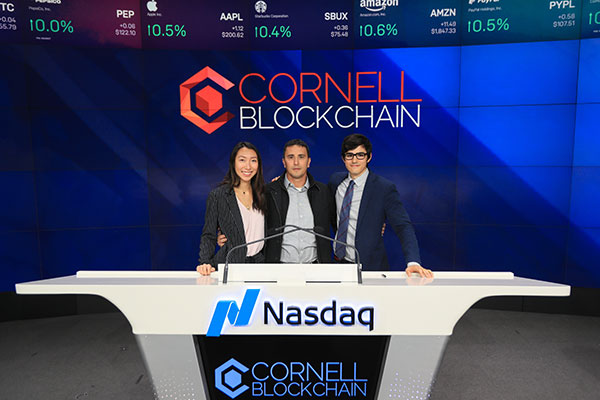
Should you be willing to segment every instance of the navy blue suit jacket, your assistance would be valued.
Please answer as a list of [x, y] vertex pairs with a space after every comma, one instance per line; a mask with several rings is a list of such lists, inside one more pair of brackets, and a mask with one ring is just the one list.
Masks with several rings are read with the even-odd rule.
[[[400, 240], [406, 262], [420, 262], [419, 248], [413, 226], [407, 213], [400, 200], [399, 194], [394, 184], [390, 181], [369, 171], [362, 197], [357, 221], [355, 245], [358, 250], [364, 270], [381, 270], [390, 269], [381, 232], [382, 226], [386, 222], [386, 229], [392, 228]], [[340, 183], [349, 175], [346, 171], [332, 174], [328, 185], [331, 192], [334, 197]], [[399, 264], [399, 260], [395, 260], [394, 264]]]

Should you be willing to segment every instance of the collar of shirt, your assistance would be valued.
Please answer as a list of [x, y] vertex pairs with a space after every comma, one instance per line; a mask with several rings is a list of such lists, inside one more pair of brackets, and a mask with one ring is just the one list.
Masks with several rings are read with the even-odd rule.
[[[360, 186], [361, 187], [365, 185], [369, 174], [369, 169], [367, 168], [360, 176], [355, 179], [354, 180], [356, 186]], [[352, 179], [349, 173], [348, 174], [347, 178], [348, 182]]]
[[307, 177], [304, 185], [300, 188], [295, 187], [288, 179], [287, 177], [287, 173], [285, 173], [284, 176], [284, 186], [288, 189], [291, 187], [296, 190], [300, 192], [307, 190], [308, 190], [309, 186], [309, 184], [308, 177]]

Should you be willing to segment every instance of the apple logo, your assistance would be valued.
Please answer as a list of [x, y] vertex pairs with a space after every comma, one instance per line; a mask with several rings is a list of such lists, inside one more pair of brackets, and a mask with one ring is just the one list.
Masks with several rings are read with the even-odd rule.
[[158, 10], [157, 3], [155, 0], [151, 0], [146, 3], [146, 4], [148, 11], [152, 12], [156, 12]]

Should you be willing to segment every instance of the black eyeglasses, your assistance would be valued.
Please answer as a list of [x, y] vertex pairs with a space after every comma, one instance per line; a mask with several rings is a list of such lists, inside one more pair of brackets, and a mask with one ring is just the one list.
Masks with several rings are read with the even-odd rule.
[[353, 159], [355, 156], [357, 159], [358, 160], [363, 160], [366, 158], [367, 154], [366, 152], [357, 152], [359, 153], [346, 152], [344, 155], [344, 159], [349, 161]]

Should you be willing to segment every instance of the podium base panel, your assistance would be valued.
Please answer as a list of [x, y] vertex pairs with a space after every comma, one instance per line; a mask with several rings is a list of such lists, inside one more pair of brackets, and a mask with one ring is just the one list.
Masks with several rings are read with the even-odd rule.
[[[172, 399], [176, 398], [202, 400], [210, 400], [203, 372], [203, 360], [196, 341], [192, 335], [135, 335], [142, 352], [147, 369], [153, 383], [155, 399]], [[449, 336], [411, 336], [395, 335], [390, 337], [384, 357], [376, 398], [378, 400], [400, 399], [405, 400], [424, 400], [429, 398], [432, 386]]]
[[407, 336], [395, 335], [390, 337], [388, 348], [384, 363], [377, 399], [382, 400], [386, 399], [419, 400], [428, 399], [449, 336]]
[[153, 383], [155, 399], [183, 399], [208, 400], [199, 361], [201, 360], [192, 335], [135, 335], [143, 356], [146, 367]]

